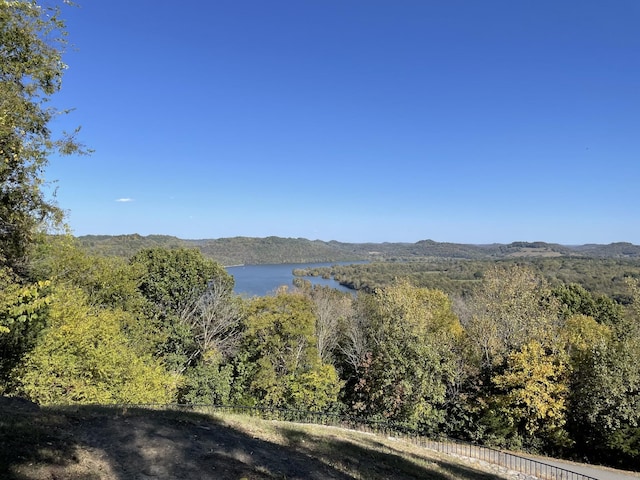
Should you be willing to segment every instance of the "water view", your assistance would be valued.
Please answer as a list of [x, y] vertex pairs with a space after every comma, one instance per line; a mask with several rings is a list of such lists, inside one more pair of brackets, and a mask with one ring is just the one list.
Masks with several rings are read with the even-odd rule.
[[[230, 266], [225, 269], [235, 278], [235, 293], [247, 297], [268, 295], [274, 293], [277, 288], [283, 285], [293, 288], [293, 281], [295, 277], [292, 273], [294, 269], [306, 268], [327, 267], [334, 265], [344, 265], [359, 262], [334, 262], [332, 263], [277, 264]], [[352, 292], [354, 291], [341, 285], [333, 279], [326, 279], [319, 277], [298, 277], [309, 281], [314, 285], [328, 286], [344, 292]]]

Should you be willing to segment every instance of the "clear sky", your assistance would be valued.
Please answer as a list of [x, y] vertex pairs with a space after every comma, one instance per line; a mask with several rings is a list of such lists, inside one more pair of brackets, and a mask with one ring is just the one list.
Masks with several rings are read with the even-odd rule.
[[574, 244], [625, 241], [640, 244], [640, 1], [636, 0], [482, 0], [78, 0], [80, 8], [62, 8], [73, 47], [64, 58], [69, 66], [55, 104], [76, 110], [54, 124], [57, 129], [82, 125], [81, 139], [96, 152], [88, 157], [52, 158], [45, 177], [56, 182], [57, 196], [74, 234], [165, 234], [187, 239], [270, 235], [351, 242], [417, 241], [422, 239], [466, 243], [541, 241]]

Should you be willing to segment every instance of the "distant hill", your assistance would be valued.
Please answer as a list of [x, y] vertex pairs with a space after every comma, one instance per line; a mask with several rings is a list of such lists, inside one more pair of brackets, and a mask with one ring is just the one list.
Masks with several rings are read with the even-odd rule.
[[238, 237], [196, 241], [187, 241], [188, 245], [197, 246], [207, 256], [217, 260], [225, 265], [252, 264], [301, 263], [352, 261], [367, 259], [367, 255], [360, 252], [355, 252], [338, 244], [333, 244], [317, 240], [311, 240], [300, 238], [284, 238], [271, 236], [264, 238]]
[[131, 234], [129, 235], [118, 235], [114, 236], [102, 235], [89, 235], [77, 237], [77, 239], [83, 247], [91, 253], [96, 255], [129, 257], [143, 249], [149, 248], [160, 247], [173, 248], [185, 246], [185, 242], [173, 236], [157, 235], [142, 236], [138, 234]]
[[573, 251], [578, 253], [584, 256], [600, 258], [640, 258], [640, 246], [625, 242], [619, 242], [606, 245], [590, 244], [574, 247], [572, 247]]
[[408, 261], [427, 258], [440, 258], [482, 260], [524, 257], [575, 257], [598, 258], [640, 258], [640, 246], [622, 242], [606, 245], [592, 244], [570, 246], [541, 242], [515, 242], [508, 244], [475, 245], [423, 240], [413, 243], [346, 243], [334, 241], [329, 242], [300, 238], [264, 237], [235, 237], [214, 239], [186, 240], [171, 236], [159, 235], [142, 236], [137, 234], [112, 236], [98, 235], [81, 236], [77, 238], [82, 247], [91, 253], [99, 255], [129, 257], [142, 249], [156, 247], [176, 248], [181, 247], [199, 248], [207, 256], [224, 265], [333, 262], [368, 260], [385, 261]]

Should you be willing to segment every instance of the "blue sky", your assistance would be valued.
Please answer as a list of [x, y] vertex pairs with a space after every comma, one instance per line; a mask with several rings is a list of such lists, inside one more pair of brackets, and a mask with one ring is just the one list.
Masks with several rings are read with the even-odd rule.
[[193, 239], [269, 235], [352, 242], [415, 241], [426, 239], [465, 243], [540, 241], [574, 244], [625, 241], [640, 244], [639, 184], [640, 170], [640, 3], [636, 0], [597, 1], [353, 0], [198, 0], [79, 0], [80, 8], [63, 8], [72, 47], [64, 58], [69, 66], [55, 104], [76, 109], [53, 125], [57, 130], [82, 125], [81, 139], [95, 151], [90, 157], [52, 158], [45, 177], [56, 182], [58, 204], [68, 212], [68, 222], [74, 234], [164, 234]]

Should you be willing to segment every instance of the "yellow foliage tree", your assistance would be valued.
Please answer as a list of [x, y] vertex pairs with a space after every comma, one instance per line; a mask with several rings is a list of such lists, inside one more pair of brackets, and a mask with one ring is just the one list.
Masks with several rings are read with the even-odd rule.
[[561, 336], [564, 340], [571, 356], [578, 358], [585, 354], [589, 353], [593, 346], [603, 341], [608, 342], [612, 337], [612, 330], [609, 326], [597, 322], [593, 317], [578, 314], [572, 316], [567, 319], [561, 331]]
[[36, 347], [27, 355], [18, 375], [21, 393], [41, 404], [60, 404], [167, 403], [174, 397], [177, 379], [149, 356], [140, 355], [131, 345], [121, 329], [128, 321], [128, 313], [118, 309], [92, 307], [88, 304], [86, 294], [78, 288], [58, 285], [54, 293], [54, 299], [50, 306], [49, 324]]
[[506, 370], [493, 378], [493, 382], [503, 393], [497, 397], [497, 403], [510, 424], [516, 428], [518, 434], [530, 439], [537, 437], [557, 446], [567, 443], [567, 437], [564, 427], [566, 420], [566, 401], [568, 393], [567, 379], [569, 371], [568, 359], [563, 352], [551, 353], [538, 341], [533, 340], [523, 345], [519, 351], [512, 352], [508, 357]]

